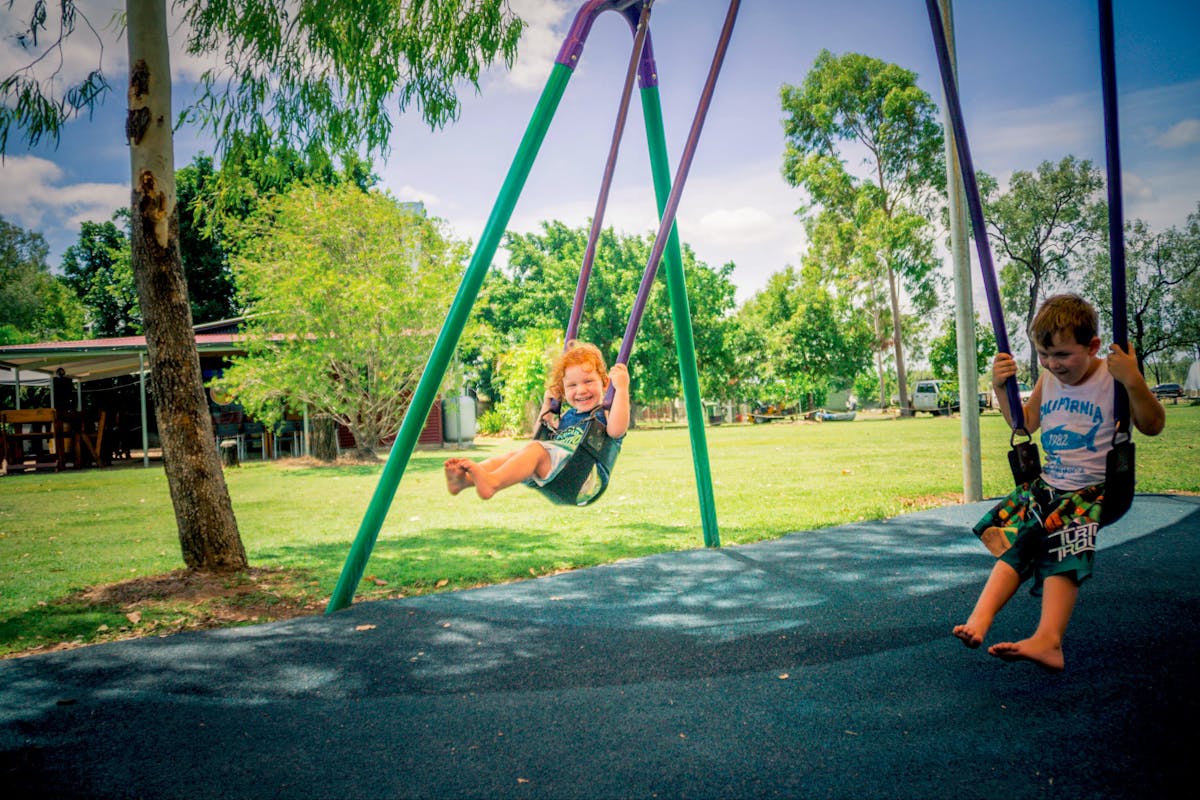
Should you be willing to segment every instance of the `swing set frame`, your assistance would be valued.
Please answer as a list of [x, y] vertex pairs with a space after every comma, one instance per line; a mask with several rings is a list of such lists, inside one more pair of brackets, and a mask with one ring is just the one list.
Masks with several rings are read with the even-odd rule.
[[[639, 19], [654, 0], [588, 0], [579, 10], [563, 44], [513, 160], [432, 351], [326, 609], [328, 614], [350, 606], [381, 528], [479, 292], [518, 199], [597, 17], [611, 10], [625, 17], [637, 37]], [[658, 85], [659, 77], [648, 29], [639, 59], [638, 78], [652, 177], [661, 222], [636, 304], [645, 305], [660, 260], [664, 263], [687, 415], [705, 546], [716, 547], [720, 544], [704, 426], [704, 417], [679, 237], [674, 222], [678, 204], [741, 1], [732, 0], [677, 172], [672, 182]], [[628, 361], [638, 321], [631, 317], [617, 362]]]
[[[575, 17], [505, 179], [406, 414], [325, 613], [349, 607], [380, 530], [508, 222], [597, 16], [611, 10], [624, 16], [634, 32], [635, 48], [626, 82], [627, 92], [636, 62], [652, 175], [661, 223], [617, 361], [626, 364], [659, 261], [665, 262], [671, 311], [685, 399], [705, 545], [715, 547], [719, 542], [692, 331], [675, 214], [740, 3], [732, 0], [674, 181], [670, 177], [656, 67], [648, 27], [650, 0], [587, 0]], [[1109, 195], [1109, 231], [1113, 289], [1114, 341], [1124, 348], [1128, 347], [1123, 228], [1111, 0], [1098, 0], [1101, 28], [1101, 53]], [[944, 91], [955, 134], [957, 152], [998, 347], [1009, 351], [993, 266], [942, 17], [936, 0], [926, 0]], [[1134, 490], [1134, 446], [1131, 438], [1128, 399], [1119, 383], [1114, 401], [1118, 423], [1106, 481], [1105, 525], [1116, 520], [1128, 509]], [[1035, 474], [1037, 450], [1027, 430], [1015, 380], [1005, 386], [1013, 416], [1012, 467], [1017, 483]], [[625, 110], [624, 97], [594, 226], [599, 226]], [[581, 310], [589, 260], [584, 268], [569, 328], [570, 339]]]

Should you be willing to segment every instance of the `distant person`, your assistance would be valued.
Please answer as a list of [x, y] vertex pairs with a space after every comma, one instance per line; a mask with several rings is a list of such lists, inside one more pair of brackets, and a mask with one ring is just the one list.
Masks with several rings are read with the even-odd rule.
[[74, 411], [76, 405], [75, 400], [74, 381], [66, 375], [65, 370], [61, 367], [56, 370], [55, 375], [52, 380], [53, 407], [60, 412]]
[[[994, 643], [987, 652], [1004, 660], [1027, 660], [1057, 672], [1065, 666], [1062, 642], [1082, 583], [1091, 576], [1104, 491], [1106, 460], [1115, 431], [1114, 380], [1121, 382], [1129, 395], [1132, 423], [1143, 435], [1157, 435], [1164, 427], [1166, 414], [1139, 371], [1132, 345], [1126, 353], [1113, 343], [1105, 360], [1099, 359], [1098, 315], [1092, 306], [1076, 295], [1059, 295], [1047, 299], [1034, 318], [1029, 332], [1043, 370], [1024, 408], [1025, 429], [1031, 434], [1042, 425], [1041, 443], [1046, 456], [1040, 477], [1018, 488], [980, 520], [973, 530], [998, 559], [967, 621], [953, 628], [953, 634], [971, 649], [981, 646], [997, 614], [1026, 579], [1033, 578], [1031, 593], [1042, 598], [1041, 616], [1034, 634], [1020, 641]], [[1018, 370], [1012, 355], [999, 352], [993, 361], [992, 382], [1002, 412], [1011, 425], [1012, 417], [1004, 385]]]
[[[620, 440], [628, 429], [630, 418], [629, 375], [625, 364], [614, 364], [611, 370], [606, 369], [600, 349], [590, 344], [572, 341], [552, 366], [539, 418], [548, 422], [552, 400], [561, 400], [571, 407], [558, 420], [556, 437], [551, 440], [536, 440], [519, 449], [479, 462], [464, 458], [450, 458], [444, 464], [448, 492], [455, 495], [472, 485], [480, 498], [489, 499], [499, 491], [520, 483], [544, 487], [559, 474], [572, 454], [582, 434], [582, 425], [594, 413], [604, 425], [609, 438]], [[612, 404], [606, 415], [602, 404], [610, 382], [615, 387]]]

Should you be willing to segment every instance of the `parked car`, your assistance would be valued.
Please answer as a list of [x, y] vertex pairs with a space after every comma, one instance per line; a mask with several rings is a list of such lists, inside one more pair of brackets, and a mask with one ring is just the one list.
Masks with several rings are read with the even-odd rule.
[[1018, 381], [1018, 392], [1020, 400], [1023, 405], [1029, 401], [1032, 393], [1032, 388], [1026, 383], [1022, 381]]
[[1160, 399], [1167, 398], [1179, 398], [1184, 396], [1184, 391], [1182, 386], [1177, 383], [1165, 383], [1153, 386], [1152, 391], [1156, 397]]
[[[960, 412], [960, 402], [959, 395], [951, 381], [937, 380], [925, 380], [916, 382], [909, 404], [914, 415], [918, 412], [924, 411], [936, 415], [948, 415], [953, 412]], [[982, 411], [988, 404], [988, 395], [985, 391], [977, 394], [978, 409]]]

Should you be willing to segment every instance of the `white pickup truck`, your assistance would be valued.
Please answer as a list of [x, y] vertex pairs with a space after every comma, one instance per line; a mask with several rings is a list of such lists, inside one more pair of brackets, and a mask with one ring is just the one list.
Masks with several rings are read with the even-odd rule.
[[910, 406], [913, 413], [922, 412], [949, 415], [951, 411], [951, 396], [942, 389], [946, 382], [937, 380], [923, 380], [915, 384], [910, 402]]
[[[960, 410], [958, 393], [953, 389], [953, 382], [941, 380], [923, 380], [917, 382], [914, 386], [909, 405], [914, 416], [918, 412], [926, 412], [936, 415], [949, 415]], [[988, 393], [979, 393], [979, 408], [981, 412], [988, 404]]]

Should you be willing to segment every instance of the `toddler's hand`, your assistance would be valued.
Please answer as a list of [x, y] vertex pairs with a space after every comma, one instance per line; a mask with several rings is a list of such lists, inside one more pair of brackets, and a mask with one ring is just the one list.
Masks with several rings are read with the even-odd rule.
[[626, 364], [618, 363], [613, 365], [609, 372], [609, 378], [616, 389], [624, 391], [628, 389], [630, 382], [630, 378]]

